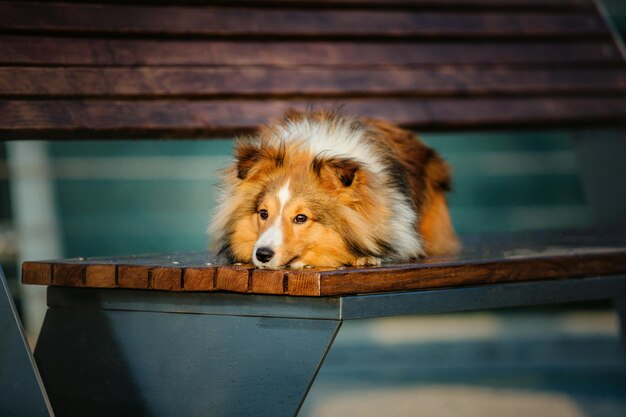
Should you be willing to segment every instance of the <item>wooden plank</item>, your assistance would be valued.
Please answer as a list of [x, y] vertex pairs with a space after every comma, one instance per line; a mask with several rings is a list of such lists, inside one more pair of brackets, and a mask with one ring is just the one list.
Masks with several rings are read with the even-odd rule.
[[[591, 0], [548, 0], [544, 1], [540, 0], [317, 0], [313, 1], [293, 0], [215, 0], [214, 3], [243, 4], [274, 4], [305, 5], [318, 6], [321, 4], [328, 4], [333, 6], [342, 5], [356, 6], [361, 5], [387, 7], [391, 7], [395, 6], [400, 7], [423, 7], [427, 8], [436, 7], [457, 7], [470, 8], [474, 7], [481, 8], [486, 7], [509, 8], [530, 8], [534, 7], [547, 8], [593, 8], [593, 4]], [[157, 0], [163, 3], [171, 3], [171, 0]], [[197, 0], [192, 3], [202, 3], [206, 0]]]
[[306, 270], [298, 270], [296, 271], [288, 271], [287, 275], [288, 283], [288, 291], [289, 295], [312, 296], [321, 296], [321, 280], [320, 271], [314, 270], [310, 271]]
[[240, 68], [236, 67], [218, 68], [209, 67], [145, 68], [88, 68], [76, 67], [56, 68], [0, 67], [0, 95], [15, 97], [25, 96], [98, 97], [154, 97], [293, 96], [340, 96], [344, 97], [388, 95], [414, 96], [515, 94], [524, 95], [558, 93], [562, 94], [601, 93], [618, 94], [626, 91], [626, 69], [553, 69], [519, 70], [439, 67], [431, 69], [391, 68], [386, 69], [286, 68]]
[[215, 289], [218, 290], [243, 293], [248, 292], [249, 286], [249, 274], [253, 267], [252, 265], [240, 265], [236, 264], [234, 265], [228, 265], [218, 266], [216, 270]]
[[173, 267], [157, 267], [150, 270], [150, 285], [152, 289], [175, 291], [182, 291], [182, 275], [183, 271], [181, 268]]
[[161, 290], [178, 291], [182, 291], [184, 287], [183, 277], [187, 268], [213, 270], [214, 266], [208, 266], [207, 263], [213, 264], [221, 261], [215, 255], [204, 252], [198, 253], [186, 254], [156, 254], [148, 256], [125, 258], [121, 258], [117, 261], [118, 265], [118, 286], [126, 288], [145, 288]]
[[591, 13], [573, 13], [563, 14], [530, 12], [525, 13], [497, 12], [484, 13], [387, 11], [375, 10], [303, 10], [266, 8], [170, 7], [88, 4], [77, 4], [70, 7], [66, 4], [18, 2], [0, 2], [0, 29], [23, 31], [33, 33], [39, 31], [65, 33], [115, 34], [180, 36], [184, 35], [207, 36], [234, 36], [311, 37], [315, 38], [332, 37], [391, 37], [395, 38], [418, 37], [422, 38], [465, 37], [585, 37], [602, 35], [607, 36], [608, 30], [599, 15]]
[[599, 270], [606, 275], [626, 273], [626, 251], [621, 251], [613, 254], [569, 256], [556, 256], [545, 259], [522, 259], [473, 265], [439, 266], [434, 270], [422, 267], [391, 267], [378, 270], [358, 271], [349, 269], [342, 272], [319, 272], [321, 296], [394, 291], [413, 289], [435, 288], [468, 285], [484, 285], [496, 283], [550, 279], [559, 279], [595, 276]]
[[356, 66], [472, 64], [569, 64], [582, 63], [600, 65], [623, 62], [620, 53], [612, 41], [549, 42], [545, 41], [537, 42], [410, 42], [302, 41], [264, 42], [260, 41], [142, 40], [56, 37], [45, 37], [0, 35], [0, 64], [23, 65], [98, 65], [119, 66], [152, 65], [260, 65], [286, 66], [311, 65], [316, 67], [332, 65]]
[[38, 283], [46, 285], [82, 286], [84, 281], [84, 285], [88, 287], [107, 288], [112, 288], [116, 286], [116, 271], [115, 261], [110, 258], [74, 258], [59, 262], [55, 261], [45, 262], [24, 262], [22, 269], [22, 279], [25, 284], [33, 284]]
[[24, 262], [22, 266], [22, 284], [43, 285], [51, 285], [52, 281], [52, 266], [50, 263], [42, 262]]
[[190, 267], [185, 269], [183, 280], [183, 291], [215, 291], [215, 268], [208, 268]]
[[296, 100], [275, 100], [149, 101], [141, 100], [131, 101], [63, 100], [45, 101], [0, 100], [0, 134], [6, 139], [102, 138], [111, 137], [123, 138], [190, 137], [213, 137], [249, 131], [292, 108], [305, 110], [314, 103], [317, 108], [335, 108], [342, 105], [348, 114], [385, 118], [401, 125], [423, 130], [434, 129], [505, 127], [573, 126], [599, 122], [617, 125], [626, 122], [626, 97], [586, 97], [470, 98], [465, 99], [455, 98], [416, 99], [412, 98], [358, 99], [302, 101]]
[[85, 285], [85, 275], [86, 265], [79, 262], [61, 262], [57, 263], [53, 263], [52, 266], [53, 273], [52, 274], [52, 285], [76, 287], [81, 287]]
[[150, 267], [143, 265], [120, 265], [118, 268], [118, 287], [122, 288], [143, 289], [149, 289], [149, 273]]
[[618, 235], [603, 237], [573, 233], [515, 233], [481, 237], [464, 241], [465, 249], [461, 254], [451, 257], [427, 258], [420, 263], [387, 265], [376, 268], [357, 268], [345, 267], [334, 269], [288, 271], [289, 295], [325, 296], [449, 287], [465, 285], [483, 285], [495, 283], [549, 279], [560, 279], [619, 274], [626, 274], [626, 239]]
[[287, 292], [284, 271], [278, 270], [256, 269], [252, 271], [250, 292], [254, 293], [261, 294], [282, 294]]
[[[405, 9], [410, 8], [459, 8], [472, 10], [476, 9], [481, 10], [486, 8], [509, 9], [546, 9], [550, 10], [593, 9], [594, 5], [592, 0], [213, 0], [209, 2], [205, 0], [185, 0], [185, 4], [211, 5], [246, 6], [288, 6], [294, 8], [317, 8], [324, 7], [337, 8], [344, 7], [399, 8]], [[170, 0], [134, 0], [133, 3], [163, 4], [179, 5], [180, 1]], [[127, 0], [107, 0], [107, 3], [127, 3]], [[84, 0], [64, 0], [63, 3], [71, 3], [84, 2]], [[103, 3], [97, 1], [91, 0], [95, 3]]]
[[215, 276], [218, 265], [222, 265], [227, 263], [226, 259], [220, 257], [213, 253], [202, 252], [197, 254], [179, 254], [175, 256], [175, 261], [178, 262], [178, 266], [182, 269], [182, 291], [215, 291]]
[[112, 288], [116, 287], [116, 266], [113, 264], [96, 264], [94, 265], [87, 265], [85, 275], [85, 286], [95, 288]]

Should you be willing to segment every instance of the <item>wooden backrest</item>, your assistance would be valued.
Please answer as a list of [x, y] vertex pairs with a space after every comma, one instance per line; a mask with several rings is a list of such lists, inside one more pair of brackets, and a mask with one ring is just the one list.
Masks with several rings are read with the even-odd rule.
[[96, 3], [0, 1], [0, 139], [214, 137], [247, 131], [290, 108], [344, 106], [349, 113], [381, 117], [419, 130], [587, 125], [596, 123], [623, 124], [626, 119], [626, 69], [621, 49], [593, 0], [333, 0], [233, 1], [154, 2], [129, 4], [102, 1]]

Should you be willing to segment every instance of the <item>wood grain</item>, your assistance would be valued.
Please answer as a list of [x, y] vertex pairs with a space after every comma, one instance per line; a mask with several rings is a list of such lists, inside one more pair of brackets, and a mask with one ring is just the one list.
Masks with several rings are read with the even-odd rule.
[[343, 97], [389, 95], [419, 97], [506, 94], [531, 95], [603, 93], [618, 94], [626, 92], [626, 71], [621, 69], [559, 69], [511, 70], [492, 68], [459, 68], [439, 67], [431, 69], [398, 68], [346, 69], [339, 71], [333, 68], [240, 68], [236, 67], [218, 68], [209, 67], [201, 68], [89, 68], [71, 67], [53, 68], [7, 67], [0, 69], [0, 96], [49, 98], [112, 97], [213, 97], [258, 96], [262, 98], [278, 96], [308, 96], [312, 97], [339, 96]]
[[86, 265], [86, 279], [85, 286], [97, 288], [112, 288], [116, 287], [116, 265], [112, 264], [95, 264], [95, 265]]
[[256, 269], [252, 271], [250, 292], [260, 294], [282, 294], [287, 292], [285, 277], [285, 272], [280, 270], [274, 270]]
[[175, 267], [156, 267], [151, 269], [150, 270], [150, 287], [154, 289], [172, 291], [182, 291], [182, 269]]
[[50, 263], [40, 262], [24, 262], [22, 266], [22, 284], [45, 285], [52, 285], [52, 266]]
[[[478, 0], [307, 0], [215, 0], [212, 2], [218, 4], [275, 5], [309, 6], [330, 5], [334, 7], [338, 5], [348, 5], [354, 7], [358, 5], [374, 7], [376, 6], [383, 7], [440, 7], [444, 8], [448, 7], [479, 8], [487, 7], [508, 8], [531, 8], [535, 7], [548, 9], [555, 8], [573, 9], [580, 8], [593, 8], [593, 4], [592, 0]], [[156, 0], [160, 3], [172, 3], [172, 0]], [[197, 0], [192, 3], [203, 3], [204, 0]]]
[[149, 272], [150, 268], [144, 265], [120, 265], [118, 268], [118, 287], [122, 288], [149, 289]]
[[66, 4], [14, 2], [0, 2], [0, 29], [34, 33], [38, 31], [66, 33], [115, 34], [163, 36], [186, 35], [227, 37], [232, 36], [281, 36], [285, 37], [304, 36], [317, 38], [330, 37], [388, 37], [397, 38], [416, 37], [435, 38], [456, 37], [531, 37], [535, 36], [548, 37], [560, 36], [569, 37], [581, 37], [607, 34], [607, 29], [599, 16], [584, 12], [563, 14], [532, 12], [528, 13], [496, 12], [477, 14], [454, 12], [366, 10], [302, 10], [269, 8], [197, 7], [165, 7], [100, 4], [78, 4], [68, 8]]
[[310, 271], [302, 270], [300, 271], [290, 271], [287, 273], [288, 283], [288, 292], [290, 295], [311, 296], [321, 296], [321, 276], [319, 271]]
[[249, 286], [249, 271], [253, 268], [251, 267], [230, 265], [217, 266], [216, 272], [215, 289], [217, 290], [243, 293], [248, 292]]
[[[153, 101], [56, 100], [52, 101], [30, 100], [0, 100], [0, 134], [6, 139], [90, 138], [125, 137], [153, 138], [160, 137], [210, 137], [251, 131], [260, 124], [277, 117], [292, 108], [306, 110], [312, 103], [300, 100], [267, 100]], [[626, 97], [614, 96], [592, 96], [588, 97], [533, 97], [519, 98], [499, 97], [418, 99], [412, 98], [332, 99], [316, 100], [316, 108], [335, 108], [341, 104], [347, 113], [387, 119], [403, 126], [422, 130], [463, 128], [569, 126], [597, 123], [623, 125], [626, 120]]]
[[470, 266], [466, 265], [441, 265], [434, 269], [411, 266], [362, 271], [351, 270], [342, 272], [320, 272], [320, 296], [328, 295], [351, 294], [420, 289], [473, 285], [484, 285], [499, 283], [563, 278], [576, 278], [597, 275], [597, 271], [603, 271], [603, 275], [612, 275], [626, 272], [626, 252], [612, 254], [571, 257], [567, 256], [553, 257], [548, 259], [514, 260], [503, 262], [487, 262]]
[[186, 268], [184, 272], [183, 285], [183, 291], [211, 291], [215, 290], [215, 268], [195, 268]]
[[86, 265], [79, 262], [74, 262], [70, 263], [66, 262], [59, 262], [52, 265], [53, 274], [52, 272], [52, 285], [76, 287], [81, 287], [85, 285], [85, 275]]
[[256, 41], [203, 41], [124, 39], [92, 39], [65, 37], [45, 37], [0, 35], [0, 64], [22, 65], [96, 65], [119, 66], [156, 65], [257, 65], [290, 66], [304, 65], [319, 66], [340, 65], [354, 66], [474, 64], [587, 64], [604, 65], [623, 62], [619, 51], [611, 40], [597, 41], [553, 42], [549, 41], [533, 42], [514, 41], [508, 42], [410, 42], [302, 41], [266, 42]]
[[[205, 0], [186, 0], [184, 4], [203, 5], [209, 3], [213, 5], [278, 7], [287, 5], [291, 8], [312, 8], [328, 7], [332, 8], [343, 7], [368, 7], [377, 9], [386, 8], [418, 8], [438, 9], [459, 8], [466, 10], [503, 9], [520, 9], [525, 10], [532, 9], [565, 10], [594, 9], [593, 0], [213, 0], [209, 2]], [[181, 1], [171, 0], [134, 0], [133, 3], [180, 5]], [[128, 0], [107, 0], [106, 3], [118, 3], [127, 4]], [[80, 3], [85, 0], [65, 0], [61, 3]]]
[[605, 124], [621, 126], [624, 120], [625, 61], [603, 18], [591, 0], [365, 0], [319, 1], [274, 0], [269, 3], [243, 0], [232, 2], [167, 2], [152, 3], [111, 1], [89, 3], [0, 1], [0, 135], [6, 139], [208, 138], [247, 132], [290, 109], [344, 105], [349, 113], [385, 118], [411, 128], [426, 130], [456, 129], [527, 128]]

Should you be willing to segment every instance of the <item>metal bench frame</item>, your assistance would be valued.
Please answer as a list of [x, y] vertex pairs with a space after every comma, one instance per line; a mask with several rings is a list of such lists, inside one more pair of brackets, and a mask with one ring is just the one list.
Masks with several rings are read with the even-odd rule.
[[54, 409], [58, 415], [121, 416], [221, 415], [236, 416], [296, 416], [344, 320], [413, 314], [430, 314], [509, 307], [598, 300], [611, 300], [621, 317], [622, 335], [626, 335], [626, 279], [622, 276], [604, 276], [561, 281], [555, 280], [337, 297], [299, 297], [218, 293], [196, 293], [111, 289], [48, 288], [48, 310], [35, 355]]
[[12, 299], [2, 268], [0, 267], [0, 385], [0, 415], [10, 417], [31, 417], [50, 416], [54, 415], [45, 389], [37, 367], [26, 338], [15, 306]]

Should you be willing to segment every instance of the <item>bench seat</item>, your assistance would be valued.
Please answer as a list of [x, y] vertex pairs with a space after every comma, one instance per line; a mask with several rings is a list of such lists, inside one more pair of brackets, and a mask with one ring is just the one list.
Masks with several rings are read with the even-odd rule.
[[230, 265], [206, 253], [157, 255], [104, 259], [100, 258], [24, 263], [23, 281], [48, 285], [48, 312], [34, 354], [44, 385], [56, 415], [88, 415], [96, 417], [115, 415], [157, 417], [207, 415], [295, 417], [344, 321], [411, 314], [429, 314], [570, 302], [611, 301], [626, 324], [626, 236], [615, 233], [563, 232], [512, 234], [464, 239], [465, 250], [454, 258], [429, 258], [417, 263], [383, 265], [378, 268], [344, 268], [321, 270], [260, 270], [241, 265]]
[[333, 296], [487, 284], [611, 275], [626, 273], [626, 234], [593, 232], [568, 231], [564, 232], [529, 232], [467, 237], [463, 240], [464, 248], [460, 254], [448, 257], [431, 257], [412, 263], [391, 263], [376, 267], [313, 268], [300, 270], [269, 270], [255, 269], [252, 265], [228, 264], [225, 260], [205, 252], [139, 255], [127, 257], [97, 258], [84, 258], [24, 263], [22, 273], [23, 283], [59, 286], [103, 288], [124, 288], [175, 291], [226, 291], [242, 293], [303, 296]]

